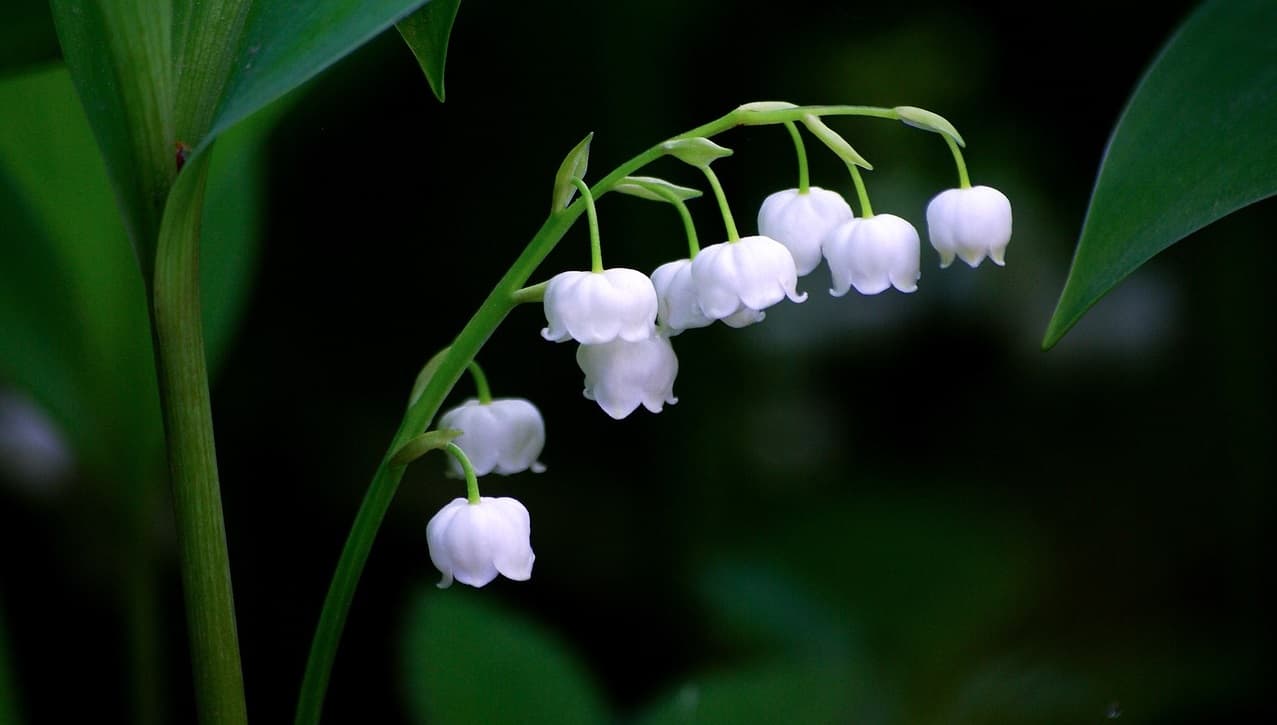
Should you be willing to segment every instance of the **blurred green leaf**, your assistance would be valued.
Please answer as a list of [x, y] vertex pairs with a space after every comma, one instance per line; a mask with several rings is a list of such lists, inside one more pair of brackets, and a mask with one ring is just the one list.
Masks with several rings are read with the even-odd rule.
[[1056, 343], [1096, 301], [1147, 260], [1189, 234], [1253, 202], [1277, 193], [1277, 135], [1272, 128], [1277, 117], [1277, 35], [1277, 4], [1269, 0], [1213, 0], [1196, 11], [1170, 41], [1137, 87], [1116, 127], [1103, 160], [1069, 276], [1042, 343], [1045, 349]]
[[103, 157], [127, 230], [148, 279], [159, 223], [169, 184], [176, 173], [175, 141], [172, 130], [171, 8], [168, 3], [128, 0], [105, 3], [51, 0], [51, 6], [64, 58]]
[[460, 0], [433, 0], [398, 23], [396, 27], [417, 60], [432, 90], [441, 103], [445, 100], [445, 66], [449, 40], [459, 5]]
[[409, 613], [405, 638], [404, 671], [409, 710], [415, 722], [436, 724], [503, 723], [562, 725], [603, 723], [609, 720], [605, 703], [589, 678], [587, 670], [555, 636], [535, 624], [467, 592], [456, 590], [423, 592], [416, 597]]
[[[5, 353], [3, 363], [11, 367], [10, 374], [46, 405], [72, 437], [78, 454], [101, 473], [125, 464], [139, 466], [143, 451], [152, 450], [160, 435], [148, 323], [141, 278], [118, 215], [105, 170], [66, 69], [56, 67], [0, 82], [0, 106], [9, 110], [0, 115], [0, 161], [17, 188], [4, 195], [25, 205], [29, 212], [27, 229], [0, 228], [0, 267], [9, 267], [19, 253], [27, 257], [20, 268], [27, 281], [18, 285], [14, 306], [5, 305], [9, 314], [26, 319], [0, 327], [0, 350], [49, 350], [44, 361]], [[76, 401], [62, 402], [48, 398], [50, 386], [67, 386], [58, 380], [72, 380]], [[26, 338], [11, 338], [24, 328]]]
[[[161, 434], [150, 336], [141, 275], [127, 244], [102, 163], [65, 68], [52, 68], [0, 82], [0, 107], [12, 110], [0, 115], [0, 247], [0, 373], [37, 397], [72, 436], [77, 452], [95, 467], [128, 476], [119, 466], [144, 468], [154, 461]], [[210, 367], [219, 359], [243, 310], [256, 251], [264, 158], [260, 148], [278, 110], [256, 117], [227, 136], [214, 158], [205, 213], [201, 276]]]
[[854, 714], [863, 692], [863, 686], [857, 679], [834, 667], [827, 666], [786, 664], [781, 663], [710, 674], [691, 680], [647, 710], [637, 721], [642, 725], [708, 725], [722, 723], [737, 725], [784, 723], [834, 723], [857, 722]]
[[45, 407], [64, 430], [74, 430], [72, 423], [80, 416], [77, 409], [85, 392], [72, 362], [82, 359], [81, 333], [75, 312], [68, 294], [70, 283], [57, 250], [46, 236], [40, 222], [28, 207], [20, 190], [0, 158], [0, 268], [0, 379], [24, 389]]
[[0, 77], [13, 72], [19, 72], [32, 65], [55, 60], [59, 57], [59, 50], [48, 2], [44, 0], [4, 0], [0, 5]]
[[851, 624], [826, 602], [810, 593], [802, 582], [796, 581], [782, 570], [755, 562], [726, 560], [709, 566], [696, 577], [697, 589], [710, 614], [707, 625], [722, 640], [737, 645], [745, 644], [765, 648], [775, 655], [791, 655], [850, 664], [853, 653]]

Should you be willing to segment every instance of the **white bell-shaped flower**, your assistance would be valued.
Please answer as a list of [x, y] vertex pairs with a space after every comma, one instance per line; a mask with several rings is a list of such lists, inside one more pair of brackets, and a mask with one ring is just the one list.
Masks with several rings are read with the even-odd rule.
[[691, 271], [692, 259], [680, 259], [660, 266], [652, 273], [651, 278], [658, 297], [658, 310], [657, 317], [660, 327], [672, 336], [688, 329], [705, 327], [712, 324], [713, 320], [705, 315], [699, 305]]
[[930, 241], [941, 257], [941, 268], [948, 267], [957, 255], [974, 269], [987, 256], [997, 265], [1005, 265], [1004, 255], [1012, 234], [1012, 212], [1009, 200], [1002, 192], [987, 186], [976, 186], [971, 188], [946, 190], [932, 199], [927, 208], [927, 218]]
[[581, 345], [577, 352], [577, 362], [585, 376], [584, 395], [587, 399], [596, 401], [607, 414], [618, 420], [625, 418], [641, 404], [653, 413], [659, 413], [665, 403], [674, 404], [678, 400], [673, 394], [673, 386], [678, 370], [678, 361], [668, 337], [659, 333], [648, 339], [635, 342], [619, 340], [599, 345]]
[[657, 296], [651, 281], [643, 272], [625, 268], [614, 268], [599, 272], [568, 271], [558, 274], [548, 282], [544, 296], [544, 307], [548, 325], [542, 332], [543, 338], [560, 343], [571, 338], [583, 344], [602, 344], [618, 339], [629, 341], [643, 340], [654, 334], [657, 309]]
[[920, 274], [920, 239], [917, 231], [910, 222], [892, 214], [879, 214], [866, 218], [854, 219], [836, 227], [824, 241], [824, 254], [831, 270], [833, 283], [830, 293], [835, 296], [844, 296], [853, 285], [860, 294], [871, 295], [880, 293], [892, 286], [902, 292], [915, 292]]
[[789, 189], [771, 194], [764, 200], [758, 215], [758, 233], [778, 241], [789, 250], [794, 259], [798, 276], [806, 275], [818, 266], [822, 257], [822, 241], [832, 229], [854, 217], [852, 209], [843, 197], [836, 192], [813, 186], [805, 193], [800, 193], [798, 189]]
[[470, 504], [465, 498], [456, 498], [439, 511], [427, 524], [427, 535], [430, 558], [442, 575], [438, 587], [445, 588], [451, 585], [454, 579], [470, 586], [481, 587], [492, 581], [499, 574], [513, 580], [522, 581], [529, 579], [535, 557], [530, 545], [530, 519], [527, 509], [516, 499], [505, 497], [497, 498], [481, 497], [477, 503]]
[[[545, 444], [545, 425], [539, 410], [528, 400], [517, 398], [497, 398], [486, 404], [472, 398], [440, 416], [438, 428], [460, 430], [463, 434], [453, 440], [464, 452], [471, 462], [477, 476], [493, 473], [509, 476], [529, 469], [538, 474], [546, 469], [537, 460]], [[449, 458], [452, 476], [461, 477], [464, 473], [455, 458]]]
[[749, 236], [736, 241], [716, 244], [702, 249], [692, 262], [691, 271], [699, 305], [706, 316], [712, 319], [720, 319], [730, 326], [741, 327], [764, 319], [761, 311], [787, 297], [793, 302], [803, 302], [807, 297], [806, 293], [799, 294], [796, 289], [797, 273], [793, 256], [782, 244], [766, 236]]

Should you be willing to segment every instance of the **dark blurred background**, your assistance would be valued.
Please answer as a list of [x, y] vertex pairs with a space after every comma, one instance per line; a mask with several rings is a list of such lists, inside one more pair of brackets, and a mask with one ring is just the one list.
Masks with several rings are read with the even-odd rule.
[[[302, 90], [268, 141], [267, 228], [247, 313], [212, 392], [249, 705], [257, 722], [288, 721], [319, 605], [367, 481], [396, 426], [417, 369], [455, 334], [543, 219], [558, 161], [589, 130], [594, 178], [651, 144], [753, 100], [923, 106], [949, 117], [965, 135], [972, 178], [1010, 196], [1017, 220], [1006, 267], [941, 269], [928, 246], [918, 293], [831, 299], [824, 266], [799, 282], [811, 299], [774, 308], [763, 324], [738, 331], [719, 326], [678, 336], [678, 405], [615, 422], [583, 397], [573, 346], [544, 343], [538, 306], [517, 309], [480, 355], [496, 394], [531, 398], [547, 418], [546, 473], [481, 481], [485, 495], [515, 495], [531, 510], [537, 564], [531, 581], [435, 592], [424, 523], [461, 489], [432, 457], [412, 466], [373, 551], [348, 623], [329, 695], [329, 722], [408, 722], [418, 688], [407, 632], [430, 602], [467, 602], [562, 640], [617, 719], [650, 716], [718, 697], [760, 703], [732, 721], [902, 723], [1252, 722], [1271, 715], [1271, 536], [1274, 423], [1273, 286], [1263, 277], [1277, 206], [1263, 202], [1199, 233], [1135, 273], [1048, 354], [1038, 344], [1064, 279], [1108, 133], [1143, 69], [1192, 4], [1071, 3], [1065, 8], [950, 2], [462, 3], [449, 55], [447, 104], [438, 105], [397, 35], [387, 34]], [[55, 494], [33, 494], [13, 465], [0, 492], [0, 600], [21, 707], [29, 722], [127, 721], [128, 695], [111, 577], [84, 570], [85, 517], [66, 514], [78, 492], [73, 463]], [[925, 203], [956, 178], [940, 140], [887, 121], [844, 120], [834, 124], [877, 168], [867, 179], [874, 206], [925, 226]], [[792, 148], [782, 129], [754, 127], [721, 137], [737, 154], [716, 164], [744, 233], [766, 194], [796, 184]], [[649, 271], [685, 250], [679, 218], [666, 207], [615, 195], [599, 202], [606, 261]], [[191, 712], [181, 600], [171, 552], [161, 559], [161, 689], [170, 721]], [[549, 258], [536, 279], [588, 263], [584, 223]], [[813, 184], [851, 193], [842, 165], [811, 142]], [[709, 198], [692, 202], [704, 244], [719, 240], [722, 225]], [[703, 181], [671, 160], [650, 171], [693, 186]]]

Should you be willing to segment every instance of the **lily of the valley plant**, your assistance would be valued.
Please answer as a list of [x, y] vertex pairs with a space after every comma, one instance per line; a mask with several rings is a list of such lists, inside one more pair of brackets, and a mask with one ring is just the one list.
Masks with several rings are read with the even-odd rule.
[[[975, 268], [986, 256], [1002, 266], [1012, 227], [1011, 205], [1004, 194], [986, 186], [971, 187], [961, 150], [962, 139], [945, 119], [921, 109], [847, 106], [803, 107], [774, 102], [747, 104], [716, 121], [658, 144], [590, 186], [586, 181], [590, 136], [569, 154], [559, 171], [550, 218], [455, 342], [424, 367], [408, 413], [415, 429], [426, 425], [420, 401], [436, 406], [466, 367], [472, 372], [478, 396], [441, 415], [438, 430], [423, 432], [394, 451], [394, 463], [404, 464], [432, 449], [443, 448], [452, 456], [452, 472], [466, 477], [467, 497], [454, 499], [432, 518], [426, 528], [430, 557], [442, 575], [441, 588], [458, 581], [480, 588], [500, 575], [519, 581], [531, 577], [533, 558], [529, 512], [515, 499], [480, 496], [477, 476], [545, 470], [537, 461], [545, 441], [545, 425], [535, 405], [521, 398], [492, 399], [487, 380], [473, 358], [481, 343], [515, 303], [542, 303], [547, 324], [540, 334], [546, 341], [578, 343], [576, 359], [584, 376], [583, 394], [614, 419], [626, 418], [641, 406], [655, 414], [673, 402], [678, 362], [671, 339], [684, 331], [720, 322], [735, 329], [764, 321], [766, 309], [782, 301], [803, 302], [808, 294], [798, 290], [799, 279], [828, 262], [832, 296], [844, 296], [851, 288], [870, 296], [892, 287], [904, 293], [916, 291], [921, 274], [921, 237], [911, 222], [895, 214], [874, 214], [860, 169], [872, 168], [821, 116], [866, 116], [899, 120], [941, 134], [957, 165], [960, 186], [937, 194], [926, 208], [929, 236], [943, 269], [958, 256]], [[736, 125], [784, 125], [792, 137], [798, 161], [798, 186], [768, 195], [757, 214], [758, 234], [742, 237], [712, 163], [733, 153], [709, 138]], [[672, 205], [684, 222], [688, 250], [650, 272], [604, 265], [595, 198], [613, 191]], [[653, 177], [634, 175], [646, 164], [667, 154], [700, 169], [716, 199], [723, 220], [725, 241], [703, 247], [685, 202], [702, 192]], [[589, 223], [591, 269], [564, 271], [539, 284], [521, 288], [537, 264], [583, 211]], [[810, 185], [800, 122], [845, 162], [859, 202], [859, 217], [839, 192]], [[325, 612], [344, 612], [350, 592], [340, 592], [345, 598], [331, 599]], [[393, 487], [398, 473], [383, 472], [373, 484]], [[362, 566], [362, 558], [347, 551], [342, 567]]]

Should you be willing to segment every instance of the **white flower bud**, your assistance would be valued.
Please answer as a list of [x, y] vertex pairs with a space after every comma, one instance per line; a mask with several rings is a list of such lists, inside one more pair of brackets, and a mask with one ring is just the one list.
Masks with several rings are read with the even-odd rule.
[[691, 270], [700, 308], [710, 319], [719, 319], [734, 327], [741, 327], [763, 319], [762, 310], [787, 297], [794, 302], [803, 302], [808, 295], [796, 291], [797, 273], [793, 257], [782, 244], [765, 236], [750, 236], [735, 241], [712, 245], [701, 250], [692, 262]]
[[544, 297], [544, 308], [548, 324], [541, 334], [549, 341], [562, 342], [570, 338], [585, 344], [602, 344], [618, 339], [633, 341], [645, 339], [654, 334], [658, 300], [651, 281], [644, 273], [632, 269], [614, 268], [600, 272], [569, 271], [558, 274], [548, 282]]
[[660, 266], [652, 273], [651, 278], [658, 296], [658, 310], [657, 319], [662, 328], [672, 336], [686, 329], [705, 327], [712, 324], [713, 320], [706, 316], [700, 308], [691, 272], [692, 259], [680, 259]]
[[[528, 400], [516, 398], [496, 398], [486, 405], [473, 398], [443, 414], [440, 418], [437, 428], [460, 430], [463, 434], [452, 441], [464, 451], [478, 477], [494, 472], [503, 475], [515, 474], [529, 469], [536, 473], [544, 471], [544, 466], [536, 460], [545, 445], [545, 429], [543, 419], [538, 409]], [[464, 473], [454, 457], [449, 457], [451, 475], [461, 477]]]
[[430, 558], [442, 575], [439, 588], [449, 587], [454, 579], [470, 586], [481, 587], [492, 581], [499, 574], [513, 580], [524, 581], [529, 579], [535, 557], [530, 545], [530, 517], [525, 507], [515, 499], [506, 497], [498, 498], [483, 497], [473, 505], [463, 498], [456, 498], [439, 511], [427, 524], [427, 536]]
[[822, 257], [822, 241], [833, 228], [853, 218], [852, 209], [842, 196], [836, 192], [813, 186], [804, 195], [795, 188], [773, 193], [764, 200], [758, 215], [758, 234], [774, 239], [786, 247], [793, 256], [799, 277], [808, 274], [818, 266]]
[[659, 413], [665, 403], [674, 404], [678, 400], [673, 394], [673, 384], [678, 372], [678, 361], [668, 338], [665, 334], [658, 334], [646, 340], [630, 342], [621, 340], [599, 345], [581, 345], [577, 352], [577, 362], [585, 375], [584, 395], [587, 399], [596, 401], [607, 414], [618, 420], [625, 418], [641, 404], [653, 413]]
[[998, 190], [987, 186], [977, 186], [965, 189], [949, 189], [934, 197], [926, 209], [930, 242], [940, 255], [942, 268], [948, 267], [957, 255], [972, 267], [977, 267], [986, 255], [997, 265], [1004, 265], [1004, 254], [1012, 234], [1012, 211], [1008, 198]]
[[825, 240], [824, 251], [832, 274], [833, 286], [830, 291], [834, 296], [844, 296], [852, 285], [862, 294], [871, 295], [880, 293], [892, 286], [902, 292], [915, 292], [920, 274], [920, 241], [918, 233], [911, 223], [895, 215], [881, 214], [870, 217], [850, 220], [834, 229]]

